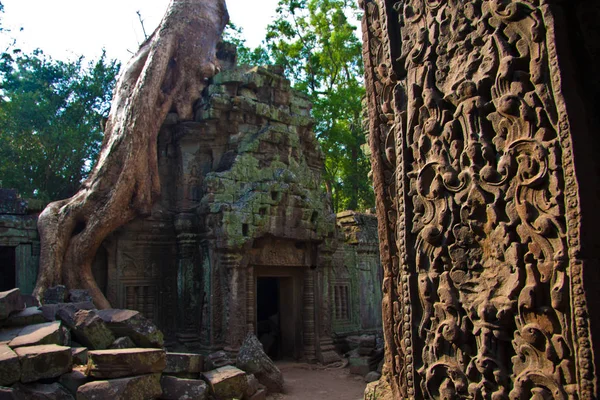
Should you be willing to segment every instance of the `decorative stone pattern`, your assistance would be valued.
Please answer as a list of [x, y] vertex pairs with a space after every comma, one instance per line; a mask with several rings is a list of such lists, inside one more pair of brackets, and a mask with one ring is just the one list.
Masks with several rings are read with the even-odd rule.
[[[597, 276], [594, 245], [590, 244], [591, 253], [582, 258], [581, 232], [592, 232], [598, 205], [597, 197], [577, 182], [589, 180], [582, 169], [575, 175], [574, 152], [588, 153], [577, 149], [577, 140], [598, 145], [585, 134], [587, 118], [578, 107], [582, 101], [566, 82], [577, 83], [570, 65], [557, 56], [572, 57], [566, 40], [580, 36], [581, 26], [572, 20], [571, 5], [560, 2], [474, 0], [451, 2], [410, 0], [402, 1], [361, 0], [370, 127], [369, 139], [377, 200], [381, 257], [384, 270], [383, 317], [386, 346], [386, 368], [395, 398], [591, 399], [597, 395], [587, 298], [597, 296], [584, 290], [583, 265], [585, 261], [591, 278]], [[583, 156], [577, 164], [587, 165]]]

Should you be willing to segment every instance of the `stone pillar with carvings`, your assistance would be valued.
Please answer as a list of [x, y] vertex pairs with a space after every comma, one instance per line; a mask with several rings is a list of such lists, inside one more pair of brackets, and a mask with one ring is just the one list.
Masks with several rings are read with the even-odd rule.
[[469, 1], [409, 0], [400, 1], [362, 0], [365, 74], [369, 111], [369, 141], [377, 206], [381, 260], [384, 271], [383, 318], [386, 351], [384, 372], [396, 398], [411, 399], [463, 398], [500, 399], [597, 399], [596, 364], [600, 358], [592, 342], [592, 329], [600, 330], [598, 289], [600, 241], [597, 231], [600, 220], [598, 190], [599, 115], [598, 98], [600, 94], [598, 24], [600, 2], [594, 1], [473, 0]]
[[335, 248], [332, 240], [328, 239], [319, 247], [318, 254], [314, 256], [318, 261], [316, 272], [315, 293], [314, 299], [316, 305], [315, 309], [316, 319], [316, 338], [318, 345], [316, 351], [319, 362], [326, 365], [341, 360], [340, 356], [336, 352], [332, 337], [332, 322], [330, 313], [331, 305], [330, 280], [333, 262], [333, 256]]
[[316, 354], [316, 326], [315, 299], [315, 277], [317, 274], [316, 269], [312, 268], [304, 268], [304, 279], [303, 306], [304, 344], [304, 355], [309, 362], [315, 361], [317, 359]]
[[204, 299], [202, 279], [202, 266], [199, 241], [197, 218], [195, 214], [187, 213], [176, 214], [174, 226], [176, 231], [177, 250], [177, 340], [191, 350], [196, 350], [199, 345], [202, 322], [203, 299]]
[[224, 282], [228, 292], [224, 299], [224, 319], [227, 330], [224, 335], [226, 345], [225, 350], [232, 355], [236, 354], [242, 344], [247, 332], [247, 288], [248, 274], [242, 253], [239, 249], [220, 249], [218, 252], [218, 266], [227, 278], [227, 282]]

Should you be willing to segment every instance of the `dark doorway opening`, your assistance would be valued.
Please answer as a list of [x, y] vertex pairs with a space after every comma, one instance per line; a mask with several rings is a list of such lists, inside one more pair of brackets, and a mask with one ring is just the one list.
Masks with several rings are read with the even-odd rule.
[[16, 258], [15, 247], [0, 246], [0, 291], [5, 291], [10, 290], [16, 287]]
[[259, 277], [257, 280], [257, 336], [262, 344], [265, 351], [270, 358], [275, 359], [281, 358], [281, 353], [280, 349], [281, 345], [280, 310], [280, 283], [278, 278], [270, 277]]

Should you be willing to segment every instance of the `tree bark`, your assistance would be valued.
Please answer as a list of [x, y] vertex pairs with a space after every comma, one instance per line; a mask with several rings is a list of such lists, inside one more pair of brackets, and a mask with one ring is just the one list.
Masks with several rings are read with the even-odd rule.
[[40, 298], [46, 288], [61, 284], [71, 288], [83, 288], [88, 290], [98, 308], [111, 307], [92, 276], [92, 264], [99, 246], [111, 232], [139, 216], [149, 215], [152, 207], [160, 194], [157, 153], [157, 135], [168, 112], [176, 111], [182, 119], [192, 119], [194, 102], [199, 98], [206, 81], [217, 72], [216, 47], [228, 19], [225, 0], [172, 0], [159, 26], [128, 63], [118, 80], [99, 158], [93, 170], [73, 197], [49, 204], [39, 217], [38, 224], [41, 240], [40, 268], [34, 294]]

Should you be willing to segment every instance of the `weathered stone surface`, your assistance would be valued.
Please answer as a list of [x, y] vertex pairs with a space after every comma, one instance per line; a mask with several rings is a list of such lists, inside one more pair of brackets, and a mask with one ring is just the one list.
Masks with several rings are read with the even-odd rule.
[[58, 383], [45, 384], [39, 383], [32, 383], [26, 384], [18, 383], [13, 386], [13, 388], [17, 399], [30, 400], [75, 400], [72, 394], [64, 387]]
[[163, 375], [160, 381], [163, 393], [160, 399], [173, 400], [202, 400], [206, 398], [209, 392], [207, 384], [203, 381], [198, 379], [185, 379], [172, 376]]
[[160, 382], [160, 374], [156, 373], [126, 378], [94, 381], [80, 386], [77, 392], [77, 400], [102, 400], [106, 399], [115, 400], [143, 400], [159, 398], [162, 393]]
[[4, 344], [8, 345], [8, 343], [18, 336], [21, 331], [22, 331], [23, 327], [11, 327], [13, 328], [8, 328], [0, 329], [0, 344]]
[[44, 292], [42, 302], [44, 305], [65, 303], [67, 300], [67, 295], [68, 293], [66, 287], [63, 285], [57, 285], [56, 287], [47, 288]]
[[203, 369], [203, 356], [198, 354], [184, 353], [176, 353], [166, 352], [166, 368], [162, 373], [176, 376], [193, 374], [197, 377]]
[[76, 396], [77, 391], [79, 387], [87, 383], [89, 379], [82, 370], [75, 369], [72, 371], [62, 375], [59, 379], [59, 383], [64, 387], [74, 396]]
[[88, 374], [93, 377], [102, 379], [107, 378], [117, 378], [158, 372], [162, 372], [166, 365], [166, 355], [165, 351], [158, 349], [134, 348], [135, 349], [104, 350], [88, 351]]
[[12, 384], [20, 380], [21, 374], [21, 369], [18, 356], [12, 349], [5, 345], [0, 345], [0, 386], [7, 386]]
[[366, 374], [364, 379], [366, 383], [370, 383], [378, 380], [381, 378], [381, 374], [375, 371], [372, 371], [367, 374]]
[[47, 322], [47, 321], [39, 307], [27, 307], [24, 311], [16, 312], [9, 316], [2, 324], [3, 326], [12, 327], [19, 327]]
[[87, 365], [88, 358], [87, 353], [88, 355], [88, 349], [85, 347], [71, 347], [72, 358], [73, 360], [73, 364], [80, 365]]
[[384, 273], [383, 321], [386, 340], [384, 376], [388, 374], [395, 398], [508, 398], [521, 400], [537, 398], [597, 398], [600, 361], [599, 272], [597, 268], [600, 218], [598, 135], [600, 124], [598, 101], [600, 91], [598, 37], [599, 2], [549, 2], [514, 0], [434, 1], [408, 0], [399, 2], [361, 1], [365, 11], [363, 20], [364, 54], [369, 110], [369, 137]]
[[267, 398], [267, 390], [263, 388], [259, 389], [252, 395], [252, 396], [247, 399], [251, 400], [266, 400]]
[[112, 332], [101, 318], [97, 314], [94, 310], [77, 310], [75, 313], [73, 308], [63, 308], [57, 311], [56, 316], [66, 324], [71, 330], [72, 337], [89, 349], [94, 349], [99, 350], [106, 349], [114, 342], [115, 338]]
[[56, 315], [58, 311], [63, 309], [67, 309], [74, 313], [79, 310], [91, 310], [95, 309], [95, 305], [91, 302], [82, 302], [80, 303], [66, 303], [52, 304], [42, 305], [40, 308], [45, 318], [49, 321], [53, 321], [57, 319]]
[[98, 311], [98, 314], [110, 328], [117, 337], [126, 336], [130, 337], [139, 347], [162, 348], [164, 345], [164, 340], [162, 332], [149, 320], [142, 316], [139, 312], [131, 310], [126, 310], [109, 309]]
[[88, 302], [92, 302], [92, 298], [88, 291], [83, 289], [73, 289], [69, 290], [68, 298], [69, 302], [73, 303]]
[[238, 353], [236, 363], [237, 367], [255, 376], [261, 384], [262, 384], [271, 392], [282, 392], [284, 381], [283, 376], [281, 372], [263, 350], [262, 345], [253, 333], [249, 333]]
[[55, 378], [71, 370], [72, 365], [71, 350], [69, 347], [54, 345], [38, 345], [40, 346], [20, 347], [14, 350], [19, 357], [21, 367], [21, 382], [26, 383], [49, 378]]
[[31, 346], [50, 344], [60, 345], [64, 344], [64, 337], [61, 328], [61, 324], [58, 320], [54, 322], [50, 322], [32, 325], [24, 327], [19, 333], [19, 335], [9, 342], [9, 346], [14, 349], [18, 347]]
[[137, 347], [137, 346], [130, 337], [121, 337], [117, 339], [109, 346], [109, 349], [122, 349], [133, 348]]
[[349, 370], [351, 374], [361, 375], [362, 376], [366, 376], [371, 370], [369, 362], [369, 357], [365, 356], [359, 356], [357, 350], [353, 350], [348, 358], [349, 362]]
[[205, 370], [211, 370], [223, 367], [229, 365], [234, 365], [236, 360], [233, 360], [228, 356], [226, 352], [222, 351], [218, 351], [209, 354], [205, 360]]
[[259, 389], [264, 388], [259, 382], [253, 374], [247, 374], [246, 378], [247, 382], [246, 391], [244, 395], [245, 400], [246, 399], [250, 399]]
[[367, 384], [364, 395], [364, 400], [396, 400], [397, 398], [393, 396], [392, 390], [388, 381], [384, 378]]
[[0, 320], [6, 319], [10, 314], [14, 312], [23, 310], [25, 307], [25, 303], [21, 297], [20, 290], [17, 288], [8, 291], [0, 292]]
[[0, 400], [19, 400], [21, 399], [17, 399], [14, 389], [7, 387], [1, 387], [0, 385]]
[[244, 371], [232, 366], [226, 366], [214, 370], [202, 373], [208, 383], [212, 393], [218, 398], [227, 399], [241, 398], [245, 393], [247, 384], [246, 375]]

